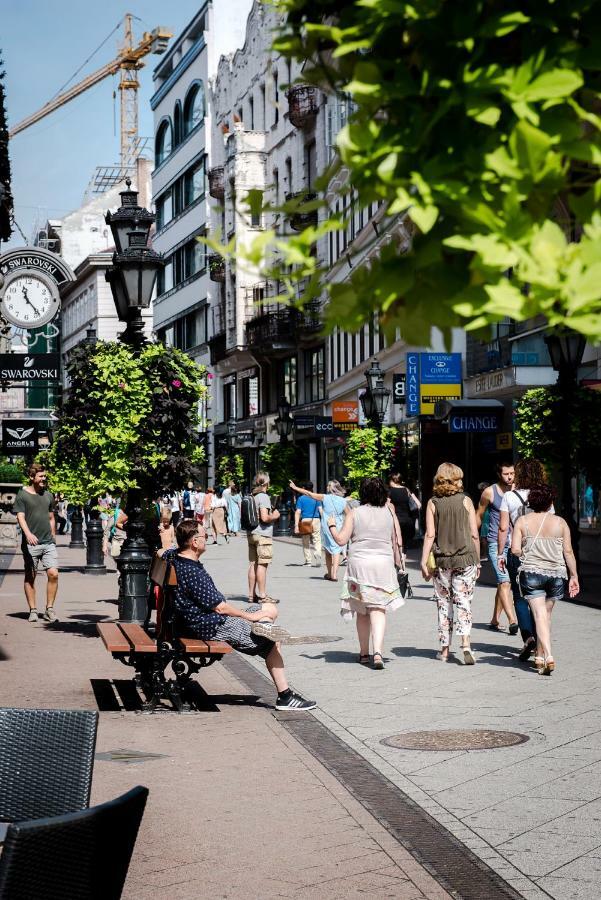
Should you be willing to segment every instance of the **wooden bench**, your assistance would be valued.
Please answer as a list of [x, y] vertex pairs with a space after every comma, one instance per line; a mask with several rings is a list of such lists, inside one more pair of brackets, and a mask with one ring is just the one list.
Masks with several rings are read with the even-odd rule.
[[[103, 622], [97, 624], [97, 629], [106, 649], [116, 659], [126, 665], [135, 668], [134, 681], [145, 697], [144, 710], [152, 711], [161, 707], [163, 699], [169, 701], [178, 712], [193, 710], [186, 689], [192, 675], [221, 658], [232, 650], [228, 643], [215, 640], [206, 641], [179, 633], [173, 603], [173, 592], [177, 584], [175, 568], [159, 556], [155, 556], [150, 573], [149, 612], [146, 625], [117, 622]], [[150, 598], [156, 598], [157, 622], [154, 635], [150, 633]], [[170, 665], [174, 678], [168, 677], [166, 671]]]

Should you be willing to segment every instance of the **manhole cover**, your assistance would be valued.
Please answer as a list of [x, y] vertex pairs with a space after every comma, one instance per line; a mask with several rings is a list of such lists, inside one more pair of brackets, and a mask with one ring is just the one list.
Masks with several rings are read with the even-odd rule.
[[512, 732], [475, 729], [458, 729], [453, 730], [419, 731], [393, 735], [382, 740], [382, 744], [399, 749], [439, 751], [496, 749], [518, 745], [529, 740], [527, 735]]
[[113, 761], [127, 764], [143, 762], [144, 761], [162, 758], [166, 758], [165, 754], [158, 754], [147, 751], [140, 751], [128, 749], [117, 749], [109, 751], [96, 753], [94, 757], [98, 760], [109, 761]]
[[288, 644], [315, 644], [335, 642], [343, 639], [339, 636], [317, 635], [294, 636], [292, 635], [282, 642]]

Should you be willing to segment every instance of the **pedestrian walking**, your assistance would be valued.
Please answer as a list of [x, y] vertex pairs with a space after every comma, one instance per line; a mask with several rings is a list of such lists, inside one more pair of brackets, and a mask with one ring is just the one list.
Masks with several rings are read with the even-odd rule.
[[549, 676], [555, 667], [551, 644], [551, 615], [556, 601], [563, 599], [569, 571], [568, 592], [571, 599], [580, 592], [575, 557], [572, 547], [569, 527], [566, 521], [552, 512], [554, 492], [548, 484], [540, 484], [530, 489], [528, 499], [530, 512], [518, 518], [513, 529], [511, 548], [513, 555], [519, 556], [518, 585], [521, 595], [528, 603], [536, 624], [537, 644], [534, 662], [539, 674]]
[[415, 524], [422, 503], [403, 481], [399, 473], [394, 472], [390, 475], [389, 486], [389, 496], [394, 508], [401, 529], [403, 544], [405, 551], [412, 545], [415, 535]]
[[[295, 500], [294, 533], [301, 536], [305, 566], [321, 566], [322, 545], [321, 532], [321, 518], [322, 504], [318, 498], [323, 495], [312, 494], [314, 485], [311, 481], [307, 481], [298, 491], [299, 495]], [[290, 481], [290, 487], [295, 490], [295, 486]]]
[[[499, 552], [505, 544], [510, 531], [515, 525], [519, 517], [529, 512], [528, 499], [530, 490], [546, 482], [546, 473], [542, 463], [535, 459], [522, 459], [515, 464], [515, 481], [511, 490], [505, 493], [501, 504], [499, 521], [498, 544]], [[520, 592], [517, 579], [520, 562], [518, 556], [512, 552], [510, 548], [504, 561], [501, 551], [499, 554], [499, 566], [508, 572], [520, 631], [524, 646], [518, 655], [521, 662], [526, 662], [535, 651], [537, 639], [535, 622], [528, 604]]]
[[[104, 496], [98, 498], [97, 501], [100, 512], [100, 518], [103, 533], [102, 548], [103, 554], [107, 554], [109, 549], [109, 535], [113, 522], [114, 504], [113, 499], [110, 493], [106, 492]], [[89, 509], [94, 509], [93, 502], [92, 502]]]
[[[226, 499], [227, 505], [227, 514], [228, 530], [231, 535], [236, 536], [241, 528], [241, 503], [242, 497], [238, 486], [234, 481], [230, 481], [229, 486], [229, 492]], [[226, 492], [224, 490], [224, 497]]]
[[163, 506], [161, 512], [159, 527], [159, 532], [161, 544], [161, 548], [165, 550], [173, 548], [176, 546], [175, 537], [175, 530], [172, 519], [172, 511], [169, 507]]
[[194, 486], [192, 481], [189, 481], [182, 494], [182, 510], [183, 518], [194, 518], [194, 505], [193, 498]]
[[[360, 506], [354, 509], [345, 504], [344, 521], [341, 528], [337, 528], [335, 515], [328, 516], [327, 525], [333, 539], [341, 547], [349, 544], [347, 565], [341, 597], [341, 615], [347, 620], [355, 616], [359, 645], [359, 664], [367, 666], [371, 662], [374, 669], [384, 669], [383, 647], [387, 613], [405, 604], [398, 585], [397, 570], [402, 564], [402, 535], [393, 507], [389, 504], [386, 486], [380, 478], [364, 478], [360, 487]], [[370, 640], [373, 654], [370, 660]]]
[[204, 500], [204, 527], [208, 538], [209, 536], [214, 537], [212, 523], [212, 508], [214, 493], [214, 487], [207, 487]]
[[225, 537], [226, 544], [229, 540], [226, 514], [227, 508], [227, 502], [223, 495], [223, 490], [219, 487], [216, 493], [213, 493], [211, 504], [211, 514], [213, 533], [213, 544], [218, 544], [218, 535]]
[[346, 548], [339, 545], [334, 539], [327, 523], [329, 518], [333, 516], [337, 530], [342, 528], [344, 520], [344, 513], [347, 506], [344, 489], [338, 480], [330, 480], [327, 485], [325, 493], [317, 493], [310, 490], [300, 488], [290, 482], [291, 488], [314, 501], [321, 501], [322, 506], [321, 519], [321, 534], [323, 546], [325, 550], [326, 570], [324, 580], [337, 581], [338, 570], [340, 562]]
[[163, 504], [170, 508], [172, 515], [172, 522], [175, 529], [182, 515], [183, 509], [182, 497], [180, 491], [176, 491], [165, 495], [163, 502]]
[[22, 550], [24, 562], [24, 590], [29, 609], [29, 622], [38, 622], [35, 581], [38, 568], [40, 564], [47, 574], [46, 607], [42, 617], [48, 622], [56, 622], [57, 618], [54, 608], [58, 587], [59, 574], [55, 535], [54, 497], [47, 489], [47, 473], [43, 465], [34, 462], [28, 469], [29, 484], [20, 489], [14, 502], [13, 509], [22, 532]]
[[196, 486], [193, 495], [193, 499], [194, 517], [196, 521], [202, 524], [204, 521], [204, 514], [205, 494], [200, 486]]
[[118, 498], [115, 505], [113, 525], [109, 533], [110, 552], [111, 558], [119, 558], [123, 545], [127, 537], [125, 526], [128, 520], [128, 516], [121, 507], [121, 500]]
[[266, 580], [268, 567], [273, 560], [273, 523], [280, 519], [280, 512], [276, 509], [272, 509], [271, 499], [268, 492], [270, 484], [269, 474], [263, 472], [258, 472], [253, 482], [252, 493], [258, 520], [257, 526], [247, 533], [249, 562], [248, 577], [249, 600], [253, 602], [275, 602], [267, 594]]
[[439, 466], [434, 478], [433, 495], [426, 506], [426, 533], [423, 544], [421, 564], [422, 575], [427, 580], [433, 579], [438, 611], [438, 632], [440, 644], [439, 659], [449, 661], [450, 648], [454, 624], [454, 612], [457, 608], [457, 634], [460, 638], [465, 665], [473, 665], [476, 661], [470, 645], [472, 618], [471, 606], [476, 581], [480, 571], [480, 543], [475, 511], [472, 501], [463, 491], [463, 470], [451, 463], [444, 463]]
[[[513, 464], [502, 462], [497, 465], [497, 482], [488, 486], [482, 491], [476, 517], [479, 531], [485, 516], [488, 511], [488, 527], [486, 535], [488, 558], [494, 571], [497, 585], [493, 613], [489, 626], [493, 630], [499, 630], [501, 613], [504, 612], [509, 622], [509, 633], [514, 636], [518, 631], [518, 623], [512, 595], [510, 579], [505, 566], [499, 568], [499, 553], [498, 538], [501, 504], [506, 493], [512, 489], [515, 478], [515, 470]], [[501, 555], [506, 560], [510, 543], [509, 534]]]

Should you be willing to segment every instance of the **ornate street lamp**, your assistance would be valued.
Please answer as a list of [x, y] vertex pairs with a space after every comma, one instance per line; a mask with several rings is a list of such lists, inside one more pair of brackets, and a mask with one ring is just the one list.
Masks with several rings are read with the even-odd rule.
[[376, 387], [379, 379], [383, 379], [383, 372], [379, 364], [378, 360], [374, 357], [371, 362], [369, 368], [365, 370], [365, 374], [367, 382], [367, 386], [368, 392], [372, 393]]
[[236, 423], [234, 419], [230, 419], [227, 424], [227, 442], [229, 447], [232, 448], [235, 446], [236, 440]]
[[[162, 256], [148, 247], [150, 229], [155, 220], [154, 215], [138, 205], [138, 191], [131, 191], [131, 182], [128, 178], [126, 191], [121, 192], [121, 207], [113, 213], [108, 212], [104, 220], [110, 226], [115, 245], [112, 267], [104, 275], [110, 286], [119, 320], [126, 323], [126, 328], [119, 339], [139, 351], [145, 343], [144, 326], [141, 310], [149, 308], [158, 271], [166, 264]], [[127, 535], [117, 562], [120, 574], [119, 585], [119, 620], [127, 622], [143, 623], [147, 616], [147, 581], [151, 560], [149, 549], [143, 535], [145, 528], [142, 518], [142, 491], [138, 488], [130, 488], [127, 497], [127, 510], [128, 520], [125, 528]]]
[[287, 444], [288, 438], [292, 431], [294, 422], [290, 414], [291, 406], [287, 398], [283, 396], [280, 400], [277, 408], [278, 412], [278, 416], [275, 420], [275, 424], [276, 430], [280, 438], [280, 444]]
[[578, 382], [578, 369], [582, 361], [586, 344], [584, 336], [574, 332], [558, 329], [546, 335], [544, 339], [548, 349], [553, 369], [558, 372], [557, 384], [559, 389], [560, 397], [562, 427], [558, 436], [561, 462], [562, 504], [562, 512], [569, 525], [573, 547], [577, 560], [579, 559], [579, 527], [575, 517], [572, 487], [572, 478], [574, 470], [573, 449], [570, 442], [570, 430], [567, 426], [572, 413], [574, 396]]
[[128, 178], [126, 191], [121, 192], [122, 205], [115, 213], [107, 212], [105, 222], [110, 226], [115, 246], [113, 265], [104, 275], [110, 286], [119, 320], [128, 324], [119, 339], [139, 349], [145, 342], [143, 331], [144, 327], [141, 310], [150, 306], [155, 283], [158, 272], [165, 265], [165, 261], [160, 254], [148, 247], [148, 238], [155, 216], [137, 204], [138, 192], [130, 190], [131, 182]]
[[391, 391], [384, 386], [384, 374], [377, 359], [374, 357], [369, 368], [365, 371], [367, 387], [360, 399], [365, 419], [377, 432], [377, 439], [378, 457], [381, 462], [382, 451], [381, 433], [391, 395]]

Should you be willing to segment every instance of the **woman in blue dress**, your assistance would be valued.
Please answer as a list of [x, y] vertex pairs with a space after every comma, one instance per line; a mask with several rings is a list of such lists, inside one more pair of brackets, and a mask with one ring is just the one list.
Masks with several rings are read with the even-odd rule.
[[327, 483], [326, 494], [314, 492], [298, 487], [291, 480], [290, 487], [296, 492], [322, 502], [322, 544], [326, 553], [326, 567], [327, 571], [324, 576], [325, 580], [337, 581], [337, 575], [341, 554], [344, 548], [336, 543], [327, 524], [329, 518], [333, 517], [336, 522], [336, 528], [341, 529], [344, 518], [344, 511], [347, 504], [344, 494], [344, 490], [338, 481], [332, 480]]
[[230, 482], [228, 492], [224, 491], [224, 495], [227, 502], [227, 514], [228, 530], [230, 534], [237, 535], [241, 528], [241, 495], [238, 486], [234, 483]]

